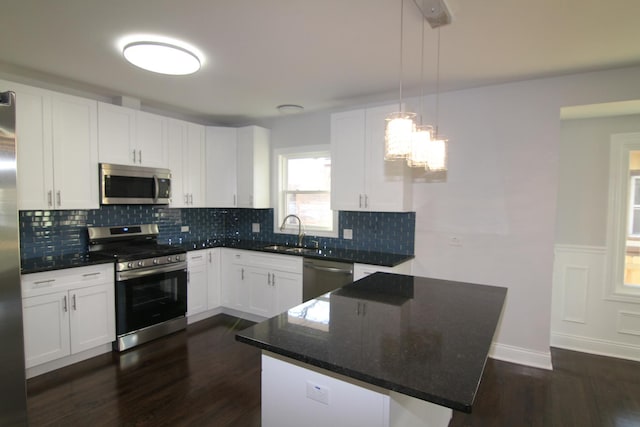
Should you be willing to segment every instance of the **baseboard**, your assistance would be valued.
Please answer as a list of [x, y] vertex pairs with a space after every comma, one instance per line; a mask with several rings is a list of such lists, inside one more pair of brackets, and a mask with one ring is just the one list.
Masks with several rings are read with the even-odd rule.
[[267, 319], [267, 318], [249, 313], [226, 307], [222, 307], [222, 313], [226, 314], [243, 319], [258, 323], [263, 321]]
[[489, 357], [498, 360], [544, 369], [549, 370], [553, 370], [550, 352], [541, 352], [529, 350], [524, 348], [497, 343], [493, 343], [490, 348]]
[[640, 361], [640, 346], [612, 341], [567, 334], [557, 333], [551, 333], [551, 346], [571, 350], [593, 354], [630, 360], [636, 361]]
[[223, 307], [217, 307], [217, 308], [210, 310], [205, 311], [194, 315], [189, 315], [187, 318], [187, 324], [191, 324], [211, 317], [221, 313], [223, 312]]

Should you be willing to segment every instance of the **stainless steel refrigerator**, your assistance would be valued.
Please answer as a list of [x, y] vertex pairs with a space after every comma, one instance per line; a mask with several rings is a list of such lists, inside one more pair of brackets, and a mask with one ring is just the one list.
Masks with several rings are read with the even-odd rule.
[[16, 98], [13, 92], [0, 93], [0, 397], [0, 426], [14, 426], [27, 425], [26, 385], [25, 374], [20, 271], [19, 234], [17, 200], [16, 174], [17, 170], [16, 153]]

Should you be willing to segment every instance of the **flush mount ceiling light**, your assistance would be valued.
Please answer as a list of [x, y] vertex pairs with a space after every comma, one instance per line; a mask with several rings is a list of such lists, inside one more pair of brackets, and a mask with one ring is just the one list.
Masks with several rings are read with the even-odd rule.
[[300, 105], [294, 104], [281, 104], [276, 107], [276, 108], [280, 113], [285, 114], [289, 114], [302, 112], [304, 109], [304, 107]]
[[193, 74], [201, 68], [202, 63], [201, 59], [196, 53], [185, 47], [165, 41], [147, 40], [138, 40], [126, 43], [122, 49], [123, 55], [128, 62], [140, 68], [157, 73], [171, 75], [184, 75]]

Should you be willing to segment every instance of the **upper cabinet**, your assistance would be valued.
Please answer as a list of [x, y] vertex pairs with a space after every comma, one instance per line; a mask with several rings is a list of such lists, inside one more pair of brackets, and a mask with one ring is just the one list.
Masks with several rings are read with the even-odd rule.
[[270, 141], [270, 130], [256, 126], [248, 126], [237, 129], [237, 207], [260, 209], [270, 207], [270, 169], [269, 165]]
[[13, 90], [16, 94], [16, 121], [18, 176], [18, 205], [20, 210], [55, 209], [98, 209], [98, 189], [97, 102], [91, 100], [12, 83], [0, 81], [0, 90]]
[[172, 195], [171, 207], [205, 207], [205, 126], [174, 119], [169, 119], [168, 124], [169, 156], [169, 166], [172, 176]]
[[168, 153], [167, 118], [153, 114], [111, 104], [98, 103], [98, 126], [99, 158], [100, 162], [109, 163], [164, 168], [168, 168]]
[[390, 212], [411, 210], [411, 183], [408, 171], [403, 162], [399, 161], [389, 162], [384, 160], [384, 143], [385, 119], [388, 114], [397, 110], [397, 105], [393, 105], [331, 114], [331, 155], [332, 161], [331, 204], [332, 210]]
[[219, 127], [206, 127], [206, 203], [207, 207], [233, 207], [237, 206], [237, 192], [236, 188], [237, 166], [237, 132], [235, 128]]

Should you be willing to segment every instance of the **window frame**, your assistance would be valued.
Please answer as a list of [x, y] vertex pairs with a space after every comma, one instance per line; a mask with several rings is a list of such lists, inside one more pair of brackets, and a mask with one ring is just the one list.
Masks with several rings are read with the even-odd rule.
[[[302, 158], [322, 156], [326, 156], [331, 157], [330, 144], [318, 145], [301, 146], [275, 149], [273, 156], [274, 171], [276, 175], [273, 186], [274, 204], [274, 218], [273, 231], [277, 234], [287, 234], [298, 235], [298, 226], [287, 225], [284, 230], [280, 230], [280, 226], [285, 216], [283, 213], [285, 206], [286, 194], [291, 192], [282, 188], [286, 179], [286, 174], [283, 167], [283, 162], [290, 158]], [[303, 224], [305, 235], [337, 238], [339, 235], [338, 211], [332, 209], [333, 217], [333, 228], [330, 230], [325, 230], [313, 228], [310, 229]], [[314, 191], [300, 191], [294, 193], [317, 193]], [[332, 190], [329, 189], [329, 196]]]
[[640, 303], [640, 286], [624, 284], [626, 243], [629, 232], [630, 220], [628, 214], [633, 207], [629, 205], [631, 197], [631, 177], [629, 171], [630, 151], [640, 151], [640, 133], [611, 134], [609, 165], [609, 180], [607, 226], [607, 237], [605, 294], [604, 299], [627, 302]]

